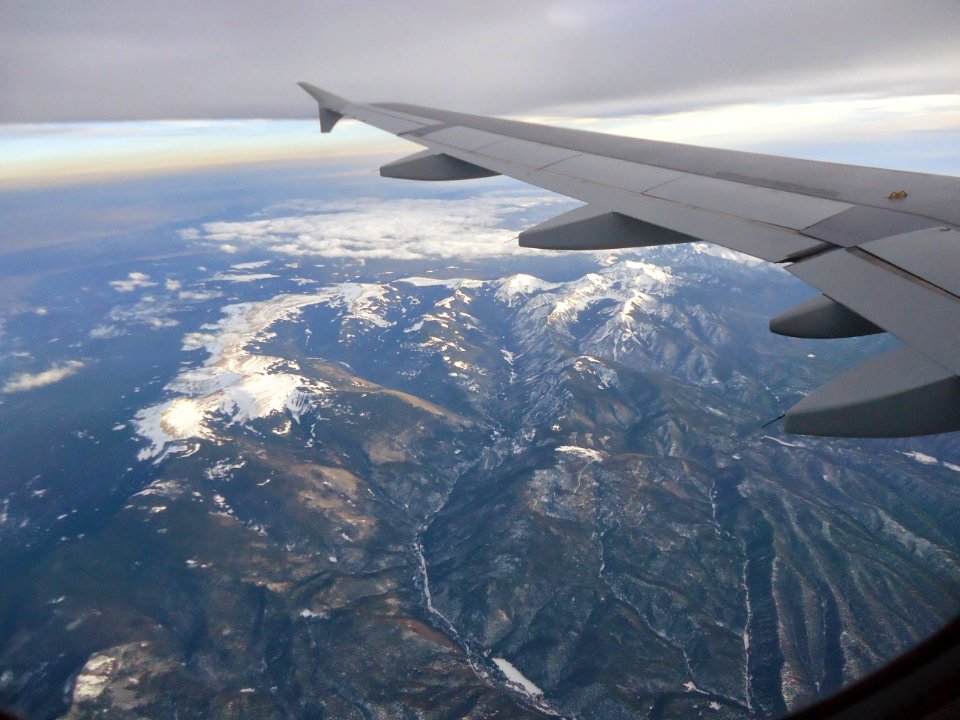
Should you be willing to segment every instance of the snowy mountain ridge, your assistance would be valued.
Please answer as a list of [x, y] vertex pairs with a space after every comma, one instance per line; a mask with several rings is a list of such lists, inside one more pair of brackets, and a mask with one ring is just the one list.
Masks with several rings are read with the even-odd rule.
[[[568, 281], [551, 282], [523, 273], [495, 279], [406, 277], [386, 282], [342, 282], [311, 293], [280, 294], [266, 300], [224, 306], [222, 320], [187, 333], [181, 342], [184, 352], [204, 351], [208, 354], [202, 364], [185, 368], [165, 386], [168, 399], [139, 411], [134, 419], [138, 434], [148, 445], [140, 452], [140, 459], [159, 459], [171, 452], [190, 452], [199, 440], [216, 441], [215, 423], [240, 424], [286, 412], [297, 422], [305, 410], [321, 406], [329, 385], [302, 372], [295, 362], [259, 352], [257, 346], [273, 338], [278, 324], [297, 321], [308, 306], [324, 306], [338, 312], [341, 343], [368, 342], [367, 332], [402, 332], [404, 350], [438, 358], [447, 365], [449, 381], [476, 395], [485, 381], [472, 375], [473, 362], [467, 334], [482, 331], [484, 323], [472, 314], [471, 303], [481, 300], [499, 307], [497, 314], [509, 319], [520, 350], [552, 358], [565, 347], [601, 362], [626, 360], [650, 367], [661, 361], [686, 362], [662, 330], [668, 324], [690, 333], [697, 321], [676, 308], [670, 298], [691, 281], [696, 267], [681, 272], [628, 256], [609, 258], [605, 266]], [[693, 359], [690, 373], [712, 379], [702, 359]], [[730, 262], [691, 249], [687, 258], [695, 261]], [[513, 381], [517, 376], [512, 351], [502, 373]], [[604, 384], [615, 382], [615, 371], [604, 370]], [[437, 298], [438, 289], [450, 292]]]

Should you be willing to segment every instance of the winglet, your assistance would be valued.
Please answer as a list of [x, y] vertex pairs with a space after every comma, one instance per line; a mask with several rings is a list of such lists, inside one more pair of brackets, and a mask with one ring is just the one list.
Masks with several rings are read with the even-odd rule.
[[328, 134], [343, 116], [343, 111], [349, 103], [346, 99], [305, 82], [296, 83], [317, 101], [319, 108], [319, 116], [321, 127], [321, 132]]

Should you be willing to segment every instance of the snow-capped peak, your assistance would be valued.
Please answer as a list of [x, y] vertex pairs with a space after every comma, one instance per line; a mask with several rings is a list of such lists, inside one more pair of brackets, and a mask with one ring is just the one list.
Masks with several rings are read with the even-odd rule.
[[267, 301], [232, 305], [224, 308], [225, 317], [217, 324], [187, 335], [182, 343], [185, 351], [204, 349], [210, 354], [202, 366], [184, 369], [165, 388], [175, 396], [138, 412], [134, 420], [139, 435], [150, 443], [138, 455], [143, 460], [189, 449], [182, 441], [215, 438], [210, 422], [218, 416], [230, 423], [247, 421], [286, 411], [298, 418], [314, 397], [328, 388], [325, 384], [298, 374], [296, 364], [279, 358], [250, 352], [247, 348], [255, 341], [270, 338], [269, 328], [277, 322], [295, 317], [307, 306], [344, 297], [342, 293], [328, 291], [317, 295], [281, 295]]
[[557, 284], [545, 281], [528, 274], [521, 274], [511, 276], [500, 281], [495, 297], [500, 301], [512, 307], [518, 299], [522, 297], [556, 288]]

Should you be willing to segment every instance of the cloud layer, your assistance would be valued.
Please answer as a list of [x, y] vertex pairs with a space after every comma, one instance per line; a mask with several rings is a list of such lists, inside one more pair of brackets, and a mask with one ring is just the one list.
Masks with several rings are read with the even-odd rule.
[[460, 3], [432, 0], [387, 3], [293, 0], [278, 8], [255, 0], [217, 4], [174, 0], [145, 9], [140, 3], [64, 1], [53, 11], [44, 3], [7, 3], [0, 13], [0, 84], [5, 89], [0, 122], [108, 119], [260, 117], [308, 117], [314, 112], [294, 81], [310, 80], [356, 100], [403, 100], [485, 113], [529, 113], [551, 108], [589, 105], [620, 113], [625, 103], [641, 109], [674, 109], [802, 96], [870, 94], [884, 96], [953, 92], [960, 72], [960, 53], [956, 44], [960, 15], [953, 0], [851, 0], [827, 4], [801, 0], [678, 0], [671, 2], [543, 0]]
[[76, 374], [86, 365], [80, 360], [69, 360], [38, 373], [21, 373], [15, 376], [4, 384], [3, 393], [9, 394], [28, 391], [37, 388], [57, 383], [66, 378]]
[[131, 272], [125, 280], [114, 280], [109, 282], [110, 286], [115, 290], [119, 292], [131, 292], [139, 288], [157, 286], [156, 282], [151, 281], [149, 275], [141, 272]]
[[[184, 238], [218, 244], [230, 251], [241, 248], [259, 247], [278, 254], [335, 258], [414, 260], [433, 258], [481, 258], [520, 254], [531, 255], [538, 252], [518, 247], [514, 241], [520, 228], [530, 224], [518, 219], [530, 213], [551, 214], [548, 209], [556, 205], [555, 215], [568, 207], [568, 201], [554, 197], [487, 194], [479, 197], [460, 199], [439, 199], [435, 198], [382, 200], [366, 199], [294, 204], [289, 206], [288, 213], [275, 217], [234, 222], [212, 222], [184, 232]], [[234, 275], [220, 279], [243, 279]]]

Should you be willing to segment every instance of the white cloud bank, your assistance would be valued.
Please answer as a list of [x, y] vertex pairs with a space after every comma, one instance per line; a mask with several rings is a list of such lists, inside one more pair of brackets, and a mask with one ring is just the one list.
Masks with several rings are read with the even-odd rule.
[[131, 292], [136, 289], [140, 288], [156, 286], [156, 282], [151, 281], [149, 274], [138, 272], [130, 272], [126, 280], [115, 280], [109, 282], [110, 286], [118, 292]]
[[28, 391], [40, 387], [57, 383], [66, 378], [76, 374], [86, 365], [82, 361], [74, 360], [69, 360], [38, 373], [22, 373], [15, 376], [3, 386], [3, 392], [8, 394]]
[[182, 234], [183, 239], [198, 239], [231, 249], [256, 247], [287, 255], [338, 258], [406, 260], [499, 257], [516, 254], [532, 255], [538, 251], [518, 247], [513, 241], [519, 232], [510, 225], [528, 226], [529, 222], [517, 223], [517, 218], [539, 207], [557, 205], [558, 215], [569, 201], [553, 196], [508, 196], [490, 194], [478, 197], [449, 199], [421, 198], [381, 200], [363, 199], [313, 203], [292, 203], [286, 206], [292, 213], [283, 216], [235, 222], [213, 222], [204, 224], [201, 232], [191, 228]]

